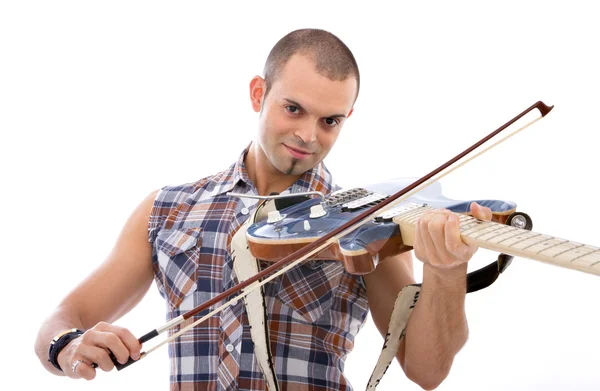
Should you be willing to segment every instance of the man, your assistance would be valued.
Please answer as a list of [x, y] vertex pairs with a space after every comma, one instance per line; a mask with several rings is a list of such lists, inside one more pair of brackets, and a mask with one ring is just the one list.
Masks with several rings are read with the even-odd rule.
[[[358, 67], [350, 50], [336, 36], [321, 30], [297, 30], [283, 37], [272, 49], [265, 66], [264, 77], [255, 76], [250, 83], [251, 107], [259, 114], [258, 136], [229, 169], [194, 183], [154, 191], [132, 212], [107, 260], [65, 298], [40, 329], [35, 349], [42, 363], [51, 373], [92, 380], [96, 373], [93, 363], [106, 372], [114, 368], [108, 350], [122, 363], [139, 357], [141, 347], [133, 333], [111, 324], [134, 307], [146, 293], [154, 278], [168, 305], [168, 318], [175, 318], [236, 284], [231, 255], [231, 238], [258, 205], [254, 199], [232, 197], [226, 193], [266, 194], [317, 190], [328, 193], [336, 189], [330, 174], [322, 163], [353, 110], [360, 84]], [[376, 270], [363, 278], [346, 273], [341, 263], [325, 261], [297, 267], [264, 287], [269, 323], [270, 345], [280, 389], [332, 390], [351, 389], [343, 373], [344, 358], [352, 349], [354, 337], [364, 322], [369, 306], [378, 329], [385, 334], [396, 297], [401, 288], [414, 282], [411, 256], [409, 252], [381, 261]], [[408, 377], [425, 389], [435, 389], [448, 374], [454, 357], [468, 338], [464, 308], [467, 262], [476, 250], [460, 241], [458, 219], [446, 210], [425, 215], [417, 224], [414, 251], [423, 264], [423, 283], [420, 298], [412, 312], [397, 358]], [[241, 302], [216, 315], [172, 343], [169, 350], [172, 360], [172, 390], [232, 389], [265, 390], [265, 381], [256, 361], [246, 313]], [[474, 216], [490, 220], [491, 210], [472, 204]], [[49, 352], [49, 346], [52, 339], [59, 340]]]

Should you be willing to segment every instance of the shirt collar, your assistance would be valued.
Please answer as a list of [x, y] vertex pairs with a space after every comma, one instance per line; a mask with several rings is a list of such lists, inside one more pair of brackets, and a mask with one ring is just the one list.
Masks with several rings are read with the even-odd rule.
[[[302, 174], [302, 176], [281, 194], [304, 192], [309, 191], [320, 191], [324, 193], [330, 192], [334, 186], [331, 174], [322, 161], [318, 165]], [[221, 179], [221, 184], [213, 194], [214, 196], [223, 194], [231, 191], [239, 184], [246, 185], [250, 188], [254, 187], [249, 177], [244, 160], [250, 145], [243, 150], [238, 159], [229, 169], [225, 171]]]

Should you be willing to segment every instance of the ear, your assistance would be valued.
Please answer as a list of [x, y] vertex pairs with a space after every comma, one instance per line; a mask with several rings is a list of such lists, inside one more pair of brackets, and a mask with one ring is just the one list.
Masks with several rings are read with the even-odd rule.
[[260, 76], [255, 76], [251, 81], [249, 86], [250, 92], [250, 96], [252, 107], [255, 112], [259, 112], [261, 111], [264, 95], [266, 88], [266, 84], [264, 79]]
[[354, 109], [352, 108], [349, 112], [347, 116], [347, 118], [349, 118], [353, 112]]

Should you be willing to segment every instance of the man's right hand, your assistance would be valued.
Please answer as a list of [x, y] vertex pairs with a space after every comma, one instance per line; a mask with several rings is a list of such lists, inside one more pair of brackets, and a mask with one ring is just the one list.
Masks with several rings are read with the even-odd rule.
[[[70, 342], [58, 355], [57, 360], [65, 375], [72, 378], [83, 378], [90, 381], [96, 377], [96, 369], [91, 365], [95, 364], [104, 371], [110, 371], [114, 368], [114, 364], [109, 355], [111, 351], [119, 363], [124, 364], [131, 358], [135, 360], [140, 358], [141, 345], [135, 336], [127, 329], [104, 322], [100, 322], [92, 328], [88, 330], [81, 336]], [[79, 359], [81, 362], [76, 366], [75, 371], [72, 370], [73, 366]]]
[[[42, 364], [50, 373], [77, 378], [94, 379], [96, 372], [93, 363], [105, 371], [110, 371], [114, 366], [110, 356], [111, 351], [120, 363], [126, 363], [130, 357], [134, 359], [139, 358], [141, 346], [130, 331], [112, 324], [131, 310], [144, 296], [151, 285], [154, 278], [152, 250], [148, 235], [148, 223], [158, 190], [147, 196], [134, 211], [125, 224], [112, 250], [104, 262], [70, 292], [41, 326], [35, 342], [35, 351]], [[58, 371], [49, 361], [48, 352], [50, 341], [62, 330], [75, 328], [87, 331], [64, 347], [58, 355], [57, 360], [63, 372]], [[72, 371], [73, 365], [81, 360], [76, 367], [76, 374]]]

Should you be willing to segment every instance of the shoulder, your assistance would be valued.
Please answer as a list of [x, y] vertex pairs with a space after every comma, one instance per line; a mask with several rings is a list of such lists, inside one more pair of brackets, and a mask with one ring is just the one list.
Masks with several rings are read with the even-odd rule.
[[225, 170], [218, 173], [198, 180], [193, 182], [177, 185], [168, 185], [152, 192], [147, 198], [151, 200], [151, 210], [148, 222], [148, 227], [151, 240], [154, 233], [168, 225], [180, 220], [198, 203], [210, 203], [214, 199], [216, 194], [220, 194], [221, 190], [227, 185], [229, 178], [229, 170]]
[[228, 169], [213, 175], [197, 180], [198, 181], [177, 185], [169, 185], [155, 191], [154, 206], [161, 208], [171, 208], [186, 203], [194, 203], [205, 197], [210, 197], [220, 189], [228, 180]]

